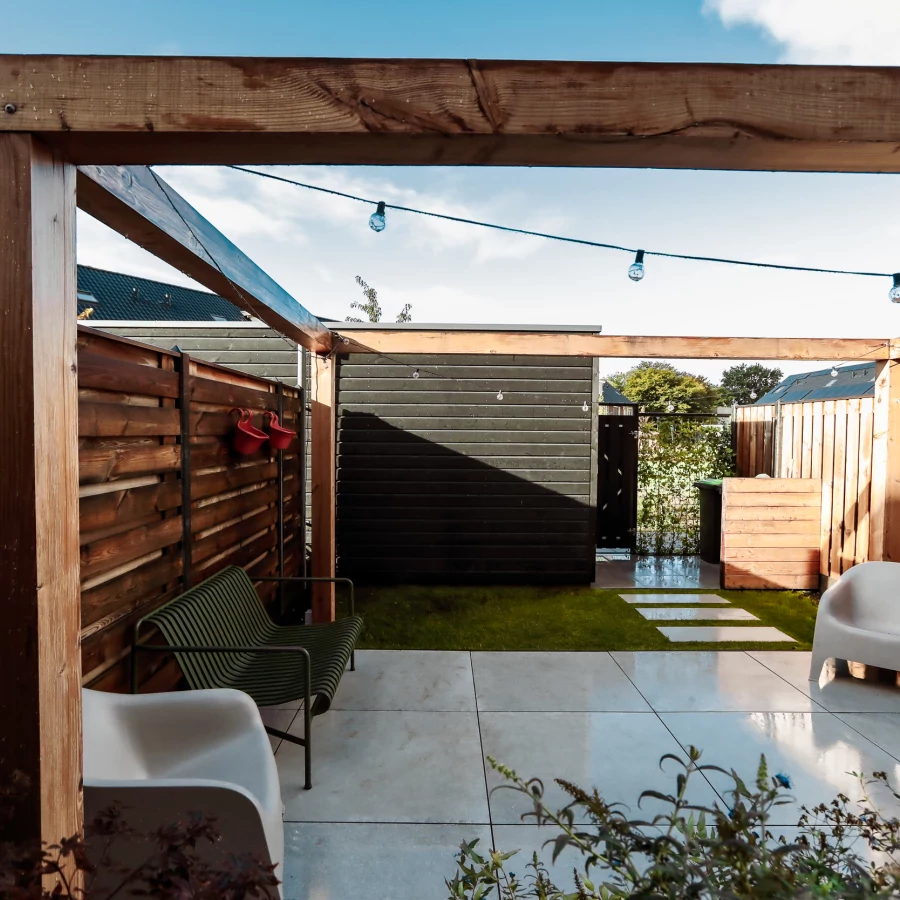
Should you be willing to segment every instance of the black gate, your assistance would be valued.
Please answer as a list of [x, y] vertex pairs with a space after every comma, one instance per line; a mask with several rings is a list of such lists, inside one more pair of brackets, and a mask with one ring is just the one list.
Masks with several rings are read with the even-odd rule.
[[598, 442], [598, 484], [596, 541], [598, 547], [606, 549], [623, 549], [634, 550], [636, 536], [637, 512], [638, 417], [634, 415], [604, 415], [599, 417]]

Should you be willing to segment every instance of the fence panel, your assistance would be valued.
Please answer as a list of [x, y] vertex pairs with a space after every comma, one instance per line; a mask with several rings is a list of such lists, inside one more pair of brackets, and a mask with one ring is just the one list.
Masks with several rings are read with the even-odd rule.
[[[285, 427], [299, 430], [302, 392], [216, 365], [79, 327], [79, 434], [83, 684], [107, 690], [127, 690], [133, 625], [139, 617], [227, 565], [242, 565], [253, 575], [300, 572], [303, 555], [302, 443], [298, 441], [280, 455], [267, 448], [249, 456], [237, 456], [231, 450], [235, 405], [252, 409], [254, 425], [263, 425], [263, 411], [281, 412]], [[173, 660], [154, 654], [141, 654], [139, 679], [146, 690], [163, 690], [174, 686], [180, 674]], [[260, 594], [270, 603], [278, 592], [275, 584], [264, 584]], [[279, 529], [284, 533], [283, 559], [280, 555]]]
[[[754, 477], [761, 474], [782, 478], [809, 478], [821, 481], [822, 489], [820, 540], [820, 574], [825, 582], [832, 582], [851, 567], [869, 559], [869, 539], [871, 531], [874, 400], [867, 397], [766, 406], [737, 407], [734, 432], [737, 476]], [[753, 447], [765, 446], [767, 428], [772, 436], [773, 452], [753, 453]]]

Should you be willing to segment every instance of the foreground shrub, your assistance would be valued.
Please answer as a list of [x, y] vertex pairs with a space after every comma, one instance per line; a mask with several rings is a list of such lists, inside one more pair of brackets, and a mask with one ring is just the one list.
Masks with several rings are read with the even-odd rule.
[[[647, 790], [640, 797], [664, 803], [665, 812], [648, 819], [631, 818], [623, 804], [607, 804], [596, 790], [588, 792], [563, 780], [555, 781], [572, 800], [561, 810], [552, 813], [543, 802], [544, 786], [539, 779], [523, 780], [515, 772], [490, 758], [490, 763], [509, 782], [496, 790], [512, 790], [528, 797], [534, 806], [522, 819], [551, 828], [551, 835], [543, 847], [554, 863], [567, 846], [581, 853], [581, 865], [574, 870], [575, 893], [559, 889], [537, 853], [527, 863], [516, 858], [517, 851], [478, 853], [477, 841], [461, 845], [455, 878], [445, 882], [452, 900], [520, 900], [587, 900], [628, 898], [704, 900], [708, 898], [765, 898], [863, 898], [900, 897], [900, 821], [881, 817], [868, 796], [873, 784], [888, 786], [886, 773], [874, 773], [870, 780], [857, 773], [863, 799], [853, 804], [844, 794], [811, 810], [802, 806], [796, 836], [775, 838], [769, 830], [774, 808], [791, 803], [789, 777], [783, 774], [770, 775], [762, 757], [754, 786], [748, 786], [735, 772], [700, 763], [700, 752], [691, 746], [686, 760], [667, 753], [659, 762], [674, 761], [680, 768], [672, 795]], [[689, 783], [704, 772], [724, 775], [732, 786], [725, 794], [729, 808], [695, 806], [686, 800]], [[577, 824], [575, 819], [587, 819], [590, 824]]]

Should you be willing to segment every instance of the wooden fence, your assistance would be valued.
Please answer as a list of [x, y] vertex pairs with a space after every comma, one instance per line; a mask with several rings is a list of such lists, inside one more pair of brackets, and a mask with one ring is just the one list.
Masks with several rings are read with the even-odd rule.
[[823, 482], [819, 479], [768, 478], [727, 478], [723, 480], [721, 568], [723, 588], [778, 589], [816, 589], [819, 583], [820, 525]]
[[870, 547], [870, 535], [880, 532], [882, 524], [874, 519], [881, 514], [879, 504], [872, 502], [872, 471], [875, 448], [874, 429], [874, 402], [871, 397], [777, 405], [737, 407], [735, 426], [736, 471], [738, 476], [753, 477], [762, 473], [778, 478], [814, 478], [822, 482], [822, 500], [820, 530], [820, 573], [823, 585], [832, 582], [852, 566], [878, 556]]
[[[302, 398], [300, 391], [171, 352], [100, 333], [82, 325], [78, 337], [80, 513], [83, 684], [107, 690], [127, 689], [133, 626], [138, 617], [227, 565], [241, 565], [254, 575], [299, 573], [302, 561], [303, 537], [302, 442], [295, 440], [289, 450], [274, 455], [268, 448], [254, 455], [236, 456], [229, 448], [237, 417], [229, 411], [239, 405], [253, 410], [253, 423], [260, 426], [263, 410], [282, 411], [286, 426], [298, 431]], [[179, 674], [173, 660], [154, 654], [141, 654], [140, 681], [149, 689], [164, 690], [176, 684]], [[274, 584], [266, 584], [260, 592], [268, 602], [278, 593]]]

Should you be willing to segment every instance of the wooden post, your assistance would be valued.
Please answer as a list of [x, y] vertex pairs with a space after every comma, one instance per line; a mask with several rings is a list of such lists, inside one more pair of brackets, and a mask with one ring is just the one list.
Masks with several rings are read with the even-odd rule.
[[3, 617], [0, 647], [0, 785], [7, 786], [17, 770], [29, 778], [32, 786], [11, 822], [12, 836], [57, 842], [80, 831], [82, 824], [81, 778], [82, 774], [79, 555], [78, 445], [76, 353], [75, 169], [28, 134], [1, 134], [0, 143], [0, 394], [4, 398], [2, 454], [0, 469], [0, 577]]
[[[180, 431], [181, 451], [181, 478], [182, 500], [181, 506], [182, 528], [182, 572], [184, 589], [188, 591], [193, 585], [192, 564], [193, 542], [192, 507], [191, 441], [190, 356], [182, 352], [180, 357], [179, 378]], [[138, 664], [135, 657], [133, 665]]]
[[900, 372], [895, 361], [888, 360], [876, 364], [874, 408], [872, 464], [872, 481], [870, 511], [869, 560], [900, 561], [900, 407]]
[[[311, 383], [311, 500], [312, 530], [311, 575], [315, 577], [334, 577], [336, 572], [335, 520], [336, 516], [335, 425], [335, 396], [337, 359], [314, 355], [312, 362], [313, 369]], [[312, 609], [314, 622], [329, 622], [335, 619], [335, 589], [333, 584], [314, 582], [312, 590]]]

